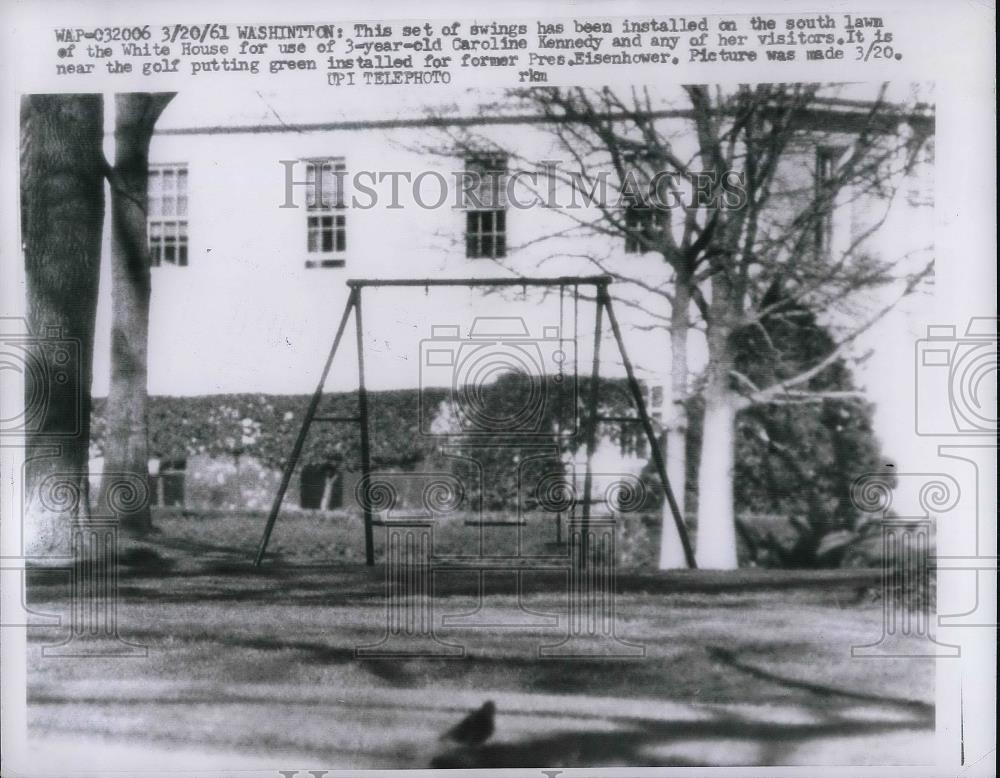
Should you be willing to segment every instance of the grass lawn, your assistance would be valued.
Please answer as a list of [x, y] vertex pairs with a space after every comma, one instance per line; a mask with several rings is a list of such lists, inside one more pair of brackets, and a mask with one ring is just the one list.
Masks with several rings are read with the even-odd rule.
[[[215, 757], [236, 770], [246, 759], [280, 769], [518, 766], [753, 764], [930, 763], [932, 759], [934, 665], [931, 659], [851, 659], [851, 646], [875, 642], [882, 633], [882, 603], [869, 595], [879, 576], [871, 570], [811, 572], [744, 570], [734, 573], [620, 571], [617, 600], [617, 635], [642, 649], [642, 657], [540, 657], [539, 646], [559, 644], [567, 632], [566, 576], [562, 572], [495, 570], [481, 578], [475, 569], [436, 573], [433, 619], [438, 640], [464, 649], [463, 657], [355, 657], [356, 647], [377, 644], [387, 632], [383, 568], [359, 565], [360, 526], [291, 515], [281, 521], [275, 534], [276, 558], [257, 571], [248, 562], [261, 528], [258, 519], [159, 516], [155, 565], [125, 565], [120, 572], [118, 618], [122, 638], [149, 647], [146, 658], [43, 658], [41, 647], [66, 638], [66, 627], [29, 629], [29, 728], [37, 742], [73, 749], [94, 741], [145, 758]], [[451, 748], [437, 737], [488, 698], [497, 702], [496, 734], [480, 748]], [[29, 576], [29, 602], [34, 610], [69, 615], [67, 575], [40, 571]]]

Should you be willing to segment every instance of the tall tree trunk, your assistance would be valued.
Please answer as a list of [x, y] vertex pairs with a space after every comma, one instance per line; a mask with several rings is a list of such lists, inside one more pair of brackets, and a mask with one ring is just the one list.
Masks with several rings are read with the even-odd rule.
[[738, 568], [734, 497], [735, 425], [741, 398], [731, 387], [731, 372], [733, 361], [731, 342], [732, 322], [740, 320], [740, 295], [726, 271], [721, 269], [711, 280], [711, 297], [707, 338], [708, 362], [704, 400], [705, 405], [698, 475], [698, 497], [696, 559], [699, 568], [728, 570]]
[[[148, 482], [147, 365], [149, 313], [151, 284], [147, 231], [147, 198], [149, 146], [156, 121], [173, 94], [125, 93], [116, 95], [115, 160], [111, 175], [112, 244], [111, 255], [112, 299], [113, 304], [111, 374], [107, 411], [105, 474], [102, 480], [99, 504], [101, 512], [114, 513], [109, 503], [112, 490], [120, 480], [133, 478]], [[122, 531], [139, 537], [152, 529], [149, 500], [134, 504], [134, 509], [122, 516]]]
[[26, 460], [24, 534], [25, 553], [30, 556], [69, 555], [71, 525], [81, 516], [87, 516], [92, 363], [104, 211], [103, 102], [101, 95], [26, 95], [21, 102], [21, 218], [26, 277], [28, 324], [34, 339], [29, 347], [38, 370], [26, 370]]
[[[687, 459], [687, 412], [686, 408], [688, 368], [687, 349], [690, 299], [687, 279], [678, 277], [675, 282], [674, 299], [671, 314], [671, 388], [665, 421], [665, 455], [667, 475], [682, 516], [685, 517], [685, 503]], [[668, 502], [664, 500], [662, 511], [659, 569], [687, 568], [683, 547]]]
[[737, 542], [734, 506], [735, 424], [740, 397], [730, 389], [729, 368], [731, 364], [727, 332], [721, 327], [709, 331], [710, 362], [705, 397], [705, 406], [698, 477], [698, 511], [696, 557], [699, 568], [728, 570], [737, 568]]

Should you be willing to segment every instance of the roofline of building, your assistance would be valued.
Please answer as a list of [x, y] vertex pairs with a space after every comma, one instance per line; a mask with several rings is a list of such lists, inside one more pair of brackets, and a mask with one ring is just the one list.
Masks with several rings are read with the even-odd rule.
[[[539, 114], [512, 114], [488, 116], [427, 116], [412, 118], [349, 120], [309, 123], [280, 123], [165, 128], [156, 130], [154, 134], [162, 136], [300, 133], [398, 129], [550, 124], [572, 120]], [[934, 134], [935, 118], [933, 107], [921, 106], [904, 114], [877, 117], [873, 123], [869, 123], [870, 112], [875, 106], [873, 102], [824, 99], [816, 99], [822, 108], [804, 111], [797, 121], [803, 129], [823, 129], [833, 132], [855, 132], [867, 126], [885, 132], [893, 132], [902, 121], [908, 124], [917, 132], [926, 135]], [[647, 119], [695, 118], [691, 109], [665, 109], [656, 111], [632, 112], [610, 112], [602, 116], [612, 121], [630, 121], [638, 118]]]

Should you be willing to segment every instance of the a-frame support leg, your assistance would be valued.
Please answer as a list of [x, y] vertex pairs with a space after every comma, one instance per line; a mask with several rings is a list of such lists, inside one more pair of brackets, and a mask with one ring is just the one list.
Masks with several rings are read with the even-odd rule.
[[591, 380], [587, 411], [589, 423], [587, 427], [585, 474], [583, 492], [583, 501], [580, 531], [581, 535], [579, 547], [580, 551], [578, 563], [581, 568], [586, 568], [589, 551], [589, 523], [591, 511], [591, 495], [593, 483], [592, 462], [596, 447], [597, 427], [599, 423], [598, 404], [599, 400], [600, 360], [600, 349], [602, 334], [603, 307], [601, 300], [604, 287], [598, 287], [598, 302], [595, 309], [595, 328]]
[[365, 372], [361, 290], [356, 288], [353, 292], [356, 296], [354, 304], [356, 331], [359, 386], [358, 399], [360, 435], [362, 507], [364, 524], [366, 562], [367, 566], [375, 566], [372, 515], [372, 508], [368, 493], [370, 481], [371, 461], [369, 420]]
[[679, 535], [687, 564], [692, 570], [697, 567], [694, 553], [686, 527], [668, 478], [662, 452], [647, 412], [641, 390], [628, 355], [617, 319], [614, 312], [606, 287], [602, 286], [598, 290], [598, 311], [603, 306], [607, 311], [608, 317], [626, 372], [628, 384], [639, 415], [639, 419], [651, 449], [655, 465]]
[[302, 451], [308, 432], [320, 403], [329, 372], [338, 349], [351, 313], [357, 307], [359, 290], [352, 289], [347, 302], [332, 346], [323, 369], [319, 382], [307, 408], [301, 427], [284, 469], [277, 493], [276, 493], [254, 561], [254, 566], [259, 566], [263, 559], [286, 492]]

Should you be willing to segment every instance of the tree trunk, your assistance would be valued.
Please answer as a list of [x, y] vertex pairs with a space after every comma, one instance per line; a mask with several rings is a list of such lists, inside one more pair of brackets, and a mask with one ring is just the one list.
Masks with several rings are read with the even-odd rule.
[[123, 514], [111, 508], [111, 494], [117, 484], [133, 478], [148, 483], [147, 366], [149, 311], [151, 286], [147, 234], [147, 196], [149, 147], [155, 122], [173, 94], [125, 93], [116, 96], [115, 162], [111, 175], [112, 244], [111, 255], [112, 299], [113, 304], [111, 374], [107, 411], [107, 426], [104, 476], [102, 480], [99, 504], [103, 513], [120, 513], [122, 531], [140, 537], [152, 529], [149, 500], [143, 500], [131, 505], [129, 512]]
[[738, 396], [729, 390], [724, 370], [717, 370], [717, 375], [711, 377], [706, 393], [701, 455], [698, 476], [698, 511], [696, 559], [700, 569], [737, 569], [737, 542], [734, 506], [735, 423], [738, 406]]
[[21, 220], [26, 279], [28, 326], [32, 336], [27, 350], [38, 369], [25, 371], [26, 474], [23, 525], [25, 554], [31, 556], [69, 555], [71, 526], [79, 517], [87, 515], [92, 362], [104, 210], [103, 101], [100, 95], [56, 95], [26, 95], [21, 102]]
[[319, 509], [325, 511], [329, 509], [333, 493], [333, 488], [337, 475], [335, 471], [327, 471], [324, 475], [324, 482]]
[[705, 404], [698, 475], [698, 497], [696, 559], [699, 568], [728, 570], [738, 568], [734, 500], [735, 422], [741, 399], [731, 388], [732, 351], [730, 339], [732, 324], [740, 315], [739, 296], [726, 272], [720, 272], [711, 281], [710, 321], [707, 334], [708, 362], [704, 400]]
[[[665, 425], [665, 461], [668, 478], [682, 516], [685, 516], [686, 472], [687, 466], [687, 375], [688, 371], [687, 348], [689, 321], [689, 292], [686, 279], [678, 278], [675, 283], [674, 298], [671, 314], [671, 385]], [[679, 535], [668, 502], [664, 499], [662, 510], [659, 567], [662, 570], [688, 567]]]

